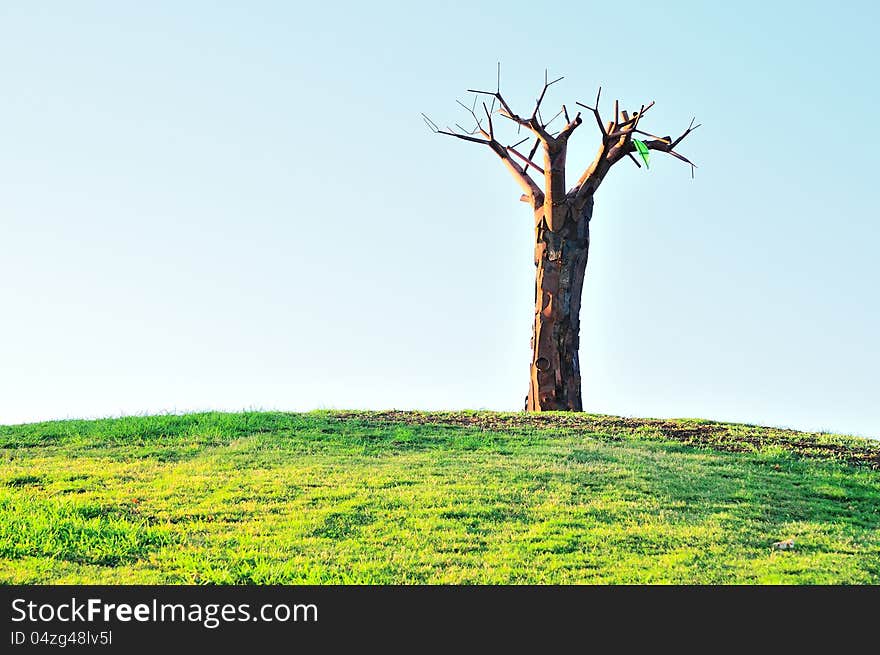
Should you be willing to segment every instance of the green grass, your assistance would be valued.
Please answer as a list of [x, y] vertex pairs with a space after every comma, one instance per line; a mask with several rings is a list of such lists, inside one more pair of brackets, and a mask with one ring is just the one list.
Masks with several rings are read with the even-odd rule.
[[[152, 416], [0, 427], [0, 583], [78, 583], [321, 584], [334, 583], [880, 583], [880, 441], [692, 420], [668, 421], [565, 414], [535, 415], [486, 413], [326, 412], [294, 414], [254, 413]], [[774, 551], [772, 542], [794, 537], [794, 550]]]

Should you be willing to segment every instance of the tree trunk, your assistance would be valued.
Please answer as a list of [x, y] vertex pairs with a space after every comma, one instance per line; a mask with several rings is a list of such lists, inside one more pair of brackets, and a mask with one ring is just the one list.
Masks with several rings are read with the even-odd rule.
[[[547, 209], [541, 206], [536, 213], [536, 244], [535, 248], [536, 286], [529, 393], [526, 399], [525, 411], [582, 411], [581, 381], [579, 359], [579, 318], [581, 299], [589, 248], [589, 223], [593, 208], [592, 195], [578, 211], [573, 200], [568, 197], [563, 205], [552, 207], [554, 221], [547, 220]], [[551, 223], [556, 227], [555, 231], [550, 229]]]

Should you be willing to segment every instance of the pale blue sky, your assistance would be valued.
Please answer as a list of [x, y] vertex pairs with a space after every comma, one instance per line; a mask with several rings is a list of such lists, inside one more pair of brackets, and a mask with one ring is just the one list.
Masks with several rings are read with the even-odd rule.
[[[692, 416], [880, 436], [877, 166], [877, 9], [874, 3], [775, 2], [547, 3], [508, 1], [477, 3], [116, 2], [2, 2], [0, 10], [0, 423], [196, 409], [428, 408], [520, 410], [527, 388], [533, 285], [531, 216], [518, 188], [489, 150], [429, 133], [418, 115], [423, 110], [443, 124], [463, 118], [455, 100], [469, 87], [494, 85], [496, 61], [503, 61], [503, 89], [516, 107], [532, 104], [546, 68], [567, 78], [554, 87], [547, 103], [590, 102], [598, 85], [630, 107], [657, 100], [643, 125], [661, 134], [678, 134], [694, 114], [704, 124], [680, 148], [700, 166], [693, 181], [686, 166], [657, 154], [648, 173], [623, 161], [597, 193], [582, 319], [583, 400], [588, 411], [636, 416]], [[569, 156], [570, 177], [576, 178], [597, 147], [597, 133], [589, 123], [576, 132]]]

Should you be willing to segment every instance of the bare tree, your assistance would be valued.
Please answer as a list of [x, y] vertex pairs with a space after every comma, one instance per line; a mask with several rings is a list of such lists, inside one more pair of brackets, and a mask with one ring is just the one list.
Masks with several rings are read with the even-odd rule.
[[[692, 120], [688, 128], [677, 138], [655, 136], [640, 129], [641, 119], [655, 103], [644, 104], [630, 114], [615, 100], [612, 120], [603, 121], [599, 109], [601, 86], [593, 105], [575, 104], [594, 117], [601, 135], [601, 143], [594, 159], [571, 189], [566, 189], [566, 153], [569, 139], [583, 121], [580, 110], [572, 118], [566, 105], [548, 121], [542, 117], [542, 107], [549, 87], [564, 78], [549, 80], [546, 74], [543, 87], [530, 116], [516, 114], [500, 92], [500, 64], [496, 91], [469, 89], [474, 98], [470, 106], [460, 102], [473, 121], [471, 130], [458, 125], [442, 129], [423, 113], [423, 118], [434, 132], [488, 147], [497, 155], [522, 189], [521, 200], [530, 204], [534, 212], [535, 228], [535, 263], [537, 270], [529, 389], [525, 406], [526, 411], [582, 410], [581, 382], [579, 359], [579, 315], [590, 240], [589, 224], [593, 211], [595, 193], [613, 165], [625, 158], [642, 167], [633, 153], [637, 151], [635, 138], [650, 150], [666, 153], [690, 165], [692, 176], [695, 165], [674, 149], [697, 127]], [[505, 146], [497, 134], [495, 116], [500, 116], [531, 134], [518, 142]], [[543, 152], [543, 167], [536, 163], [534, 158], [539, 149]], [[524, 145], [534, 139], [526, 153]], [[543, 187], [533, 176], [543, 179]]]

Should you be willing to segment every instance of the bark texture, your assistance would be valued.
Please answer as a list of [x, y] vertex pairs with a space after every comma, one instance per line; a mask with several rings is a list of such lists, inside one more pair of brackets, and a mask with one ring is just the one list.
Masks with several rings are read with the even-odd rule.
[[535, 301], [529, 390], [525, 405], [526, 411], [582, 411], [581, 379], [579, 355], [581, 299], [590, 243], [589, 223], [594, 205], [590, 196], [579, 210], [571, 199], [553, 209], [565, 219], [553, 221], [560, 224], [552, 231], [545, 217], [543, 206], [536, 214], [536, 229], [535, 261], [536, 271]]

